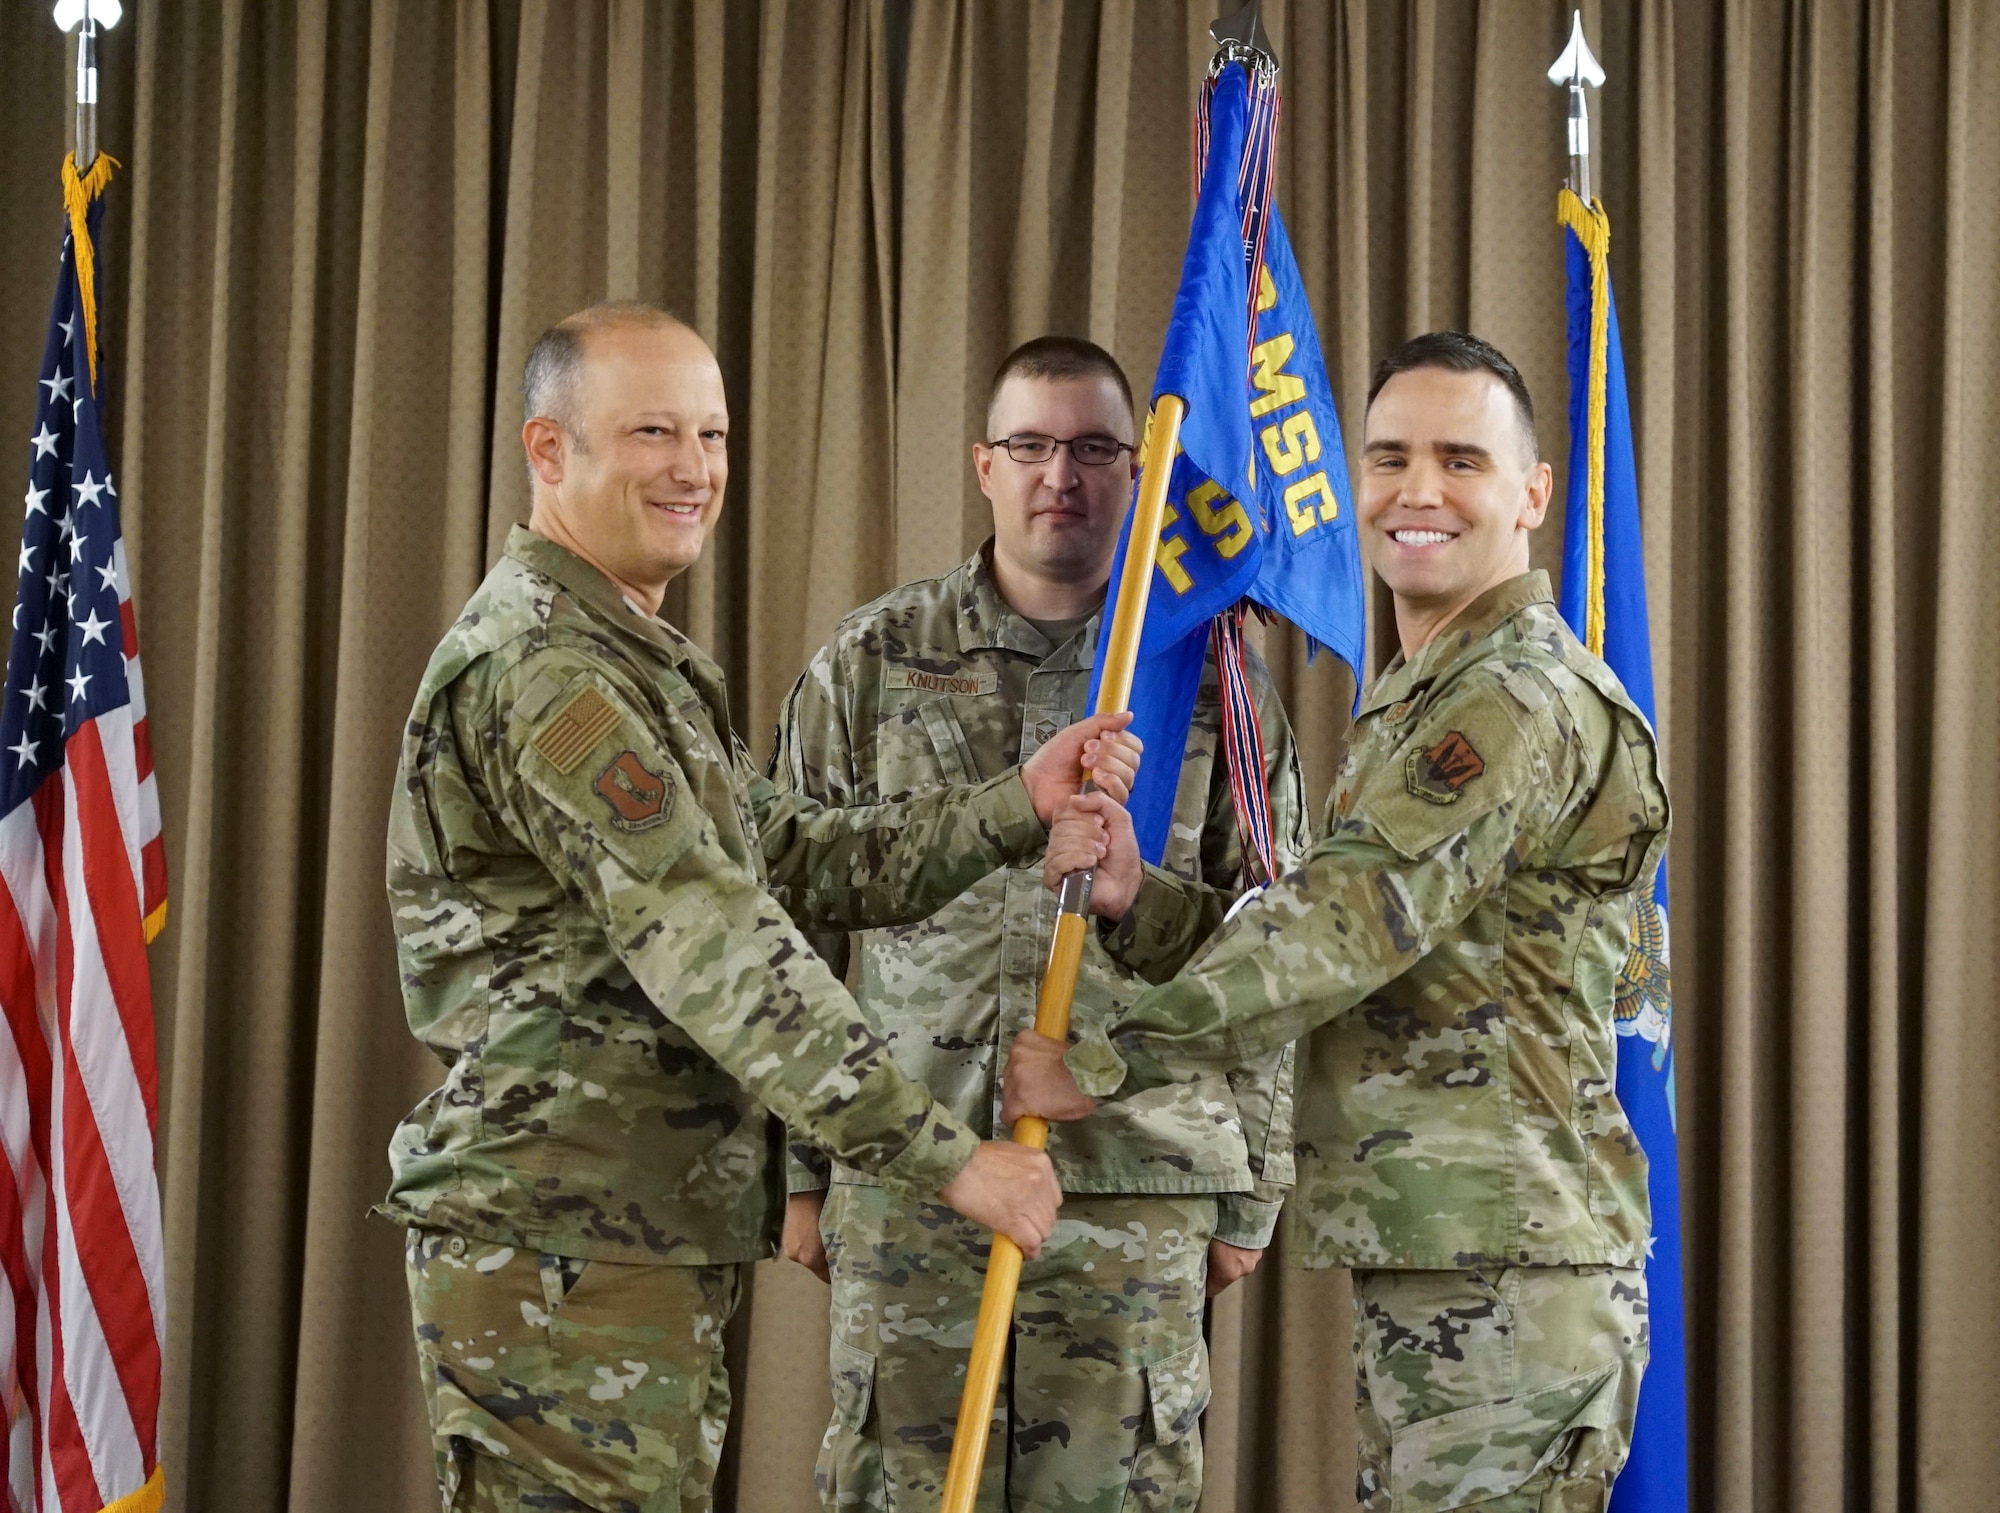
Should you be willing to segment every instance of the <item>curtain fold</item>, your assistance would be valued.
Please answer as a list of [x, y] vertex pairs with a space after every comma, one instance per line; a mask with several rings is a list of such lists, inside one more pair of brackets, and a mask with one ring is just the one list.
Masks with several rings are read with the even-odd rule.
[[[1191, 198], [1191, 113], [1212, 7], [1187, 0], [673, 0], [193, 0], [135, 7], [102, 45], [102, 143], [123, 161], [105, 229], [105, 373], [145, 650], [174, 901], [152, 961], [161, 1032], [170, 1333], [163, 1428], [173, 1508], [416, 1509], [434, 1505], [395, 1229], [363, 1215], [384, 1187], [388, 1132], [439, 1073], [402, 1025], [381, 844], [401, 725], [427, 654], [527, 505], [516, 383], [534, 335], [572, 308], [609, 296], [663, 301], [714, 343], [732, 402], [730, 504], [704, 561], [671, 589], [666, 610], [722, 661], [745, 742], [763, 755], [779, 698], [839, 617], [894, 584], [950, 568], [989, 528], [968, 460], [998, 357], [1044, 329], [1098, 339], [1149, 389], [1178, 273]], [[2000, 1056], [1987, 1004], [2000, 971], [2000, 820], [1986, 797], [2000, 729], [1995, 683], [2000, 305], [2000, 18], [1980, 0], [1594, 0], [1582, 10], [1610, 79], [1591, 101], [1635, 413], [1662, 728], [1678, 814], [1672, 864], [1696, 1507], [1765, 1512], [1982, 1507], [2000, 1473], [2000, 1315], [1979, 1279], [2000, 1228]], [[1544, 76], [1570, 25], [1559, 0], [1272, 1], [1264, 14], [1286, 68], [1278, 188], [1353, 450], [1375, 359], [1414, 331], [1469, 325], [1514, 357], [1537, 396], [1544, 455], [1567, 457], [1561, 243], [1552, 204], [1564, 171], [1563, 96]], [[1347, 1505], [1353, 1476], [1346, 1278], [1284, 1269], [1276, 1256], [1213, 1312], [1208, 1513]], [[28, 431], [69, 114], [64, 39], [29, 6], [0, 9], [9, 228], [0, 238], [0, 418]], [[722, 1487], [737, 1508], [805, 1513], [826, 1406], [824, 1290], [797, 1268], [761, 1266], [733, 1332], [738, 1410]], [[1353, 681], [1278, 628], [1264, 642], [1297, 727], [1316, 804], [1340, 755]], [[1536, 563], [1559, 566], [1560, 510], [1536, 540]], [[1378, 593], [1370, 633], [1378, 664], [1394, 628]]]

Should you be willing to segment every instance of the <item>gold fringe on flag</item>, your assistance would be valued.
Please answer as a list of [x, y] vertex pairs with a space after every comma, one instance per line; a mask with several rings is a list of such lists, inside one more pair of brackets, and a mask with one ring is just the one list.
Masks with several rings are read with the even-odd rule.
[[101, 1513], [159, 1513], [164, 1504], [165, 1484], [163, 1467], [156, 1467], [144, 1486], [106, 1506]]
[[71, 226], [73, 246], [82, 304], [92, 392], [96, 390], [97, 358], [94, 249], [88, 231], [88, 210], [91, 202], [99, 196], [110, 181], [114, 170], [121, 165], [107, 154], [99, 153], [87, 174], [79, 176], [73, 154], [65, 156], [63, 167], [64, 198]]
[[1604, 655], [1604, 514], [1609, 302], [1608, 249], [1610, 234], [1608, 216], [1595, 196], [1589, 208], [1567, 187], [1558, 193], [1558, 222], [1575, 232], [1591, 263], [1591, 320], [1587, 407], [1587, 494], [1588, 532], [1585, 643], [1592, 655]]

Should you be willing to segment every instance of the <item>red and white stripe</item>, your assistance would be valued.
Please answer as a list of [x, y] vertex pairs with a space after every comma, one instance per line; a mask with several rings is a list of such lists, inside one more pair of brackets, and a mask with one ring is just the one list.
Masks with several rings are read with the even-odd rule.
[[161, 1216], [154, 1161], [158, 1077], [145, 946], [165, 908], [165, 865], [128, 580], [121, 544], [117, 561], [130, 704], [84, 725], [69, 737], [62, 770], [0, 822], [0, 1206], [0, 1382], [12, 1430], [0, 1452], [7, 1513], [95, 1513], [129, 1498], [142, 1507], [158, 1487], [156, 1434], [164, 1312]]

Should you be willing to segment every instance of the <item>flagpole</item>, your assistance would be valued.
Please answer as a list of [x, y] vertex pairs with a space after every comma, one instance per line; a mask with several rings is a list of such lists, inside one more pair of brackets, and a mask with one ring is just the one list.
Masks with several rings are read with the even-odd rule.
[[[1098, 714], [1123, 712], [1128, 706], [1185, 403], [1175, 395], [1163, 395], [1157, 403], [1146, 429], [1139, 484], [1095, 710]], [[1023, 1259], [1021, 1249], [1006, 1235], [995, 1233], [948, 1468], [942, 1507], [945, 1513], [973, 1513], [1000, 1371], [1005, 1355]], [[1089, 920], [1088, 911], [1093, 872], [1086, 870], [1068, 874], [1061, 883], [1054, 936], [1038, 999], [1034, 1027], [1038, 1034], [1065, 1041]], [[1045, 1150], [1050, 1126], [1038, 1116], [1024, 1116], [1012, 1126], [1014, 1143]]]
[[[1094, 713], [1116, 713], [1128, 710], [1186, 403], [1183, 396], [1159, 394], [1146, 428], [1138, 489], [1100, 674]], [[1000, 1373], [1006, 1353], [1024, 1256], [1011, 1238], [995, 1233], [948, 1465], [942, 1503], [943, 1513], [974, 1513]], [[1074, 993], [1088, 929], [1092, 871], [1067, 874], [1059, 888], [1057, 921], [1037, 1003], [1034, 1030], [1059, 1042], [1067, 1039]], [[1209, 27], [1217, 48], [1212, 71], [1236, 62], [1254, 76], [1275, 78], [1277, 59], [1261, 20], [1259, 0], [1253, 0]], [[1012, 1140], [1035, 1149], [1046, 1149], [1048, 1122], [1026, 1115], [1013, 1125]], [[1246, 225], [1244, 253], [1251, 264], [1250, 287], [1254, 295], [1263, 235]]]
[[87, 173], [96, 155], [96, 69], [94, 63], [94, 28], [86, 0], [84, 17], [78, 29], [76, 58], [75, 157], [79, 174]]
[[[1575, 17], [1567, 46], [1547, 77], [1569, 91], [1570, 182], [1557, 196], [1557, 220], [1577, 242], [1566, 250], [1571, 440], [1561, 613], [1588, 650], [1605, 661], [1649, 722], [1655, 718], [1635, 466], [1622, 356], [1617, 338], [1609, 264], [1610, 219], [1594, 193], [1585, 88], [1602, 88], [1606, 77], [1584, 37], [1580, 16]], [[1617, 975], [1620, 1021], [1614, 1088], [1647, 1159], [1653, 1236], [1644, 1261], [1650, 1340], [1648, 1368], [1631, 1416], [1628, 1458], [1607, 1505], [1614, 1513], [1686, 1513], [1688, 1502], [1684, 1325], [1673, 1091], [1665, 863], [1636, 902], [1631, 959]], [[1608, 591], [1615, 578], [1618, 592], [1607, 614]]]
[[122, 0], [57, 0], [53, 16], [62, 31], [77, 30], [74, 115], [74, 159], [79, 177], [89, 172], [98, 154], [97, 138], [98, 71], [96, 64], [97, 28], [113, 29], [123, 16]]
[[1608, 255], [1609, 223], [1591, 193], [1591, 155], [1585, 87], [1602, 87], [1606, 76], [1585, 39], [1580, 12], [1575, 10], [1569, 42], [1547, 74], [1551, 82], [1569, 89], [1568, 142], [1571, 158], [1570, 192], [1558, 196], [1558, 221], [1572, 229], [1592, 262], [1589, 391], [1586, 413], [1586, 509], [1587, 519], [1586, 612], [1581, 634], [1592, 655], [1604, 655], [1604, 466], [1608, 324], [1609, 320]]
[[1606, 75], [1585, 40], [1580, 10], [1573, 10], [1572, 30], [1564, 51], [1548, 71], [1549, 81], [1568, 88], [1567, 134], [1570, 160], [1570, 187], [1585, 207], [1592, 206], [1590, 131], [1585, 87], [1602, 88]]

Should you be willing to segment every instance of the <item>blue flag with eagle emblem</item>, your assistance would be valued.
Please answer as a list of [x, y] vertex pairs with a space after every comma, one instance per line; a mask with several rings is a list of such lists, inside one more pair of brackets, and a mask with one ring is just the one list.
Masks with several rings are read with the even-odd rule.
[[[1147, 755], [1128, 804], [1143, 857], [1157, 864], [1163, 854], [1211, 627], [1245, 601], [1281, 614], [1358, 671], [1363, 655], [1365, 598], [1342, 436], [1309, 303], [1279, 214], [1267, 197], [1276, 86], [1231, 64], [1212, 81], [1206, 109], [1207, 151], [1182, 274], [1152, 396], [1174, 394], [1186, 403], [1129, 703]], [[1254, 743], [1256, 720], [1236, 662], [1221, 653], [1227, 737]], [[1229, 747], [1240, 820], [1254, 829], [1246, 785], [1262, 796], [1263, 768]], [[1096, 662], [1101, 677], [1132, 525], [1129, 512], [1115, 558]], [[1245, 250], [1251, 239], [1261, 244], [1261, 264]], [[1266, 848], [1246, 834], [1244, 852]], [[1255, 267], [1254, 347], [1250, 292]]]
[[[1638, 492], [1627, 388], [1607, 257], [1610, 225], [1599, 203], [1588, 209], [1567, 189], [1558, 204], [1566, 241], [1570, 448], [1561, 611], [1580, 638], [1608, 664], [1650, 722], [1655, 715]], [[1653, 1239], [1647, 1266], [1650, 1347], [1629, 1460], [1613, 1490], [1611, 1513], [1684, 1513], [1688, 1505], [1686, 1386], [1667, 921], [1667, 876], [1663, 860], [1649, 904], [1638, 910], [1637, 939], [1618, 983], [1616, 1092], [1648, 1157]]]

